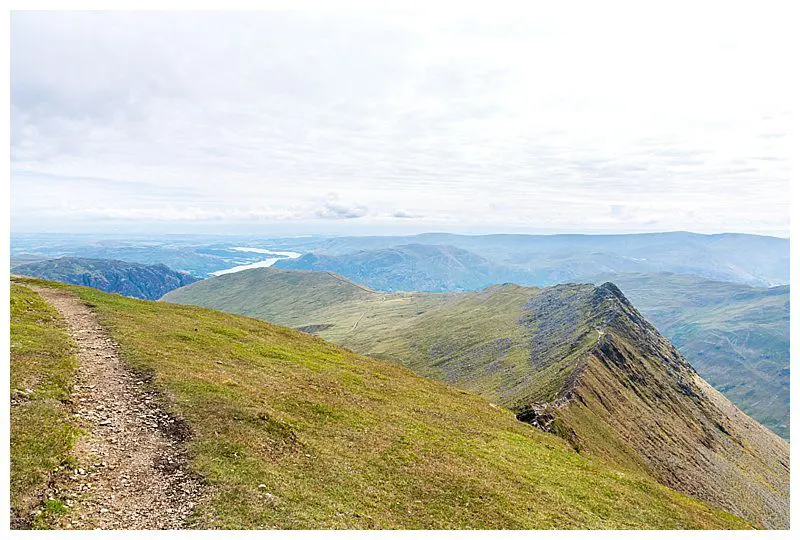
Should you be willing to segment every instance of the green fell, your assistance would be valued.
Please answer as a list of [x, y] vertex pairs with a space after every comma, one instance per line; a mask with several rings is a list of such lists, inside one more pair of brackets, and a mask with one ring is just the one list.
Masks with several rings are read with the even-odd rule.
[[174, 413], [187, 421], [193, 434], [187, 445], [194, 469], [206, 478], [212, 496], [197, 509], [196, 524], [201, 527], [244, 528], [746, 528], [748, 523], [654, 482], [651, 478], [578, 453], [563, 440], [517, 421], [512, 413], [470, 393], [427, 380], [398, 365], [360, 355], [304, 333], [253, 319], [195, 307], [135, 300], [80, 287], [68, 287], [95, 310], [132, 369], [148, 372]]
[[12, 526], [16, 528], [46, 527], [46, 512], [37, 518], [34, 513], [41, 504], [45, 489], [58, 472], [59, 467], [70, 462], [69, 454], [78, 432], [71, 419], [67, 405], [74, 382], [77, 365], [73, 343], [58, 312], [30, 289], [12, 284], [10, 299], [10, 398], [10, 494]]
[[[767, 527], [784, 527], [788, 524], [789, 496], [788, 444], [739, 411], [731, 402], [713, 393], [683, 356], [643, 317], [614, 285], [562, 285], [545, 288], [529, 288], [510, 284], [490, 287], [478, 292], [437, 294], [373, 292], [348, 282], [350, 294], [342, 297], [342, 278], [329, 274], [286, 271], [266, 268], [213, 279], [173, 291], [163, 300], [219, 308], [301, 328], [366, 355], [397, 362], [424, 376], [467, 390], [514, 411], [520, 419], [560, 436], [581, 452], [599, 456], [638, 473], [645, 473], [674, 488], [718, 505]], [[304, 283], [307, 279], [314, 283], [313, 293]], [[337, 295], [326, 293], [326, 282]]]
[[710, 280], [695, 276], [665, 273], [608, 275], [597, 279], [598, 283], [609, 279], [617, 284], [638, 308], [681, 352], [706, 380], [745, 412], [787, 440], [790, 434], [789, 415], [790, 392], [789, 377], [790, 342], [789, 327], [789, 286], [760, 287]]

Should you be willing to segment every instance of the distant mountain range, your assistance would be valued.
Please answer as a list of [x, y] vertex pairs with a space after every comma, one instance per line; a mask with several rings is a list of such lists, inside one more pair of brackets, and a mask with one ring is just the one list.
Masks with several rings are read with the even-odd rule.
[[505, 234], [472, 236], [438, 233], [404, 236], [340, 237], [306, 243], [304, 250], [326, 255], [344, 255], [358, 251], [378, 250], [411, 244], [450, 246], [469, 251], [493, 263], [527, 273], [526, 282], [539, 285], [586, 281], [600, 273], [669, 272], [695, 275], [711, 279], [763, 286], [787, 284], [789, 280], [789, 239], [741, 234], [704, 235], [684, 232], [665, 233], [610, 235], [519, 235]]
[[380, 293], [331, 273], [262, 268], [210, 279], [166, 294], [165, 301], [198, 305], [248, 315], [299, 328], [365, 354], [402, 363], [418, 373], [480, 395], [515, 412], [519, 419], [561, 436], [577, 449], [654, 477], [673, 488], [698, 497], [767, 526], [782, 526], [788, 520], [788, 444], [740, 411], [702, 379], [676, 349], [652, 327], [614, 285], [564, 285], [543, 289], [504, 284], [469, 293]]
[[359, 251], [343, 255], [306, 254], [298, 259], [277, 261], [275, 268], [303, 270], [331, 271], [378, 290], [385, 291], [417, 291], [446, 292], [473, 290], [497, 283], [525, 280], [527, 274], [491, 262], [471, 252], [451, 246], [439, 246], [413, 244], [382, 249]]
[[163, 264], [148, 265], [114, 260], [66, 257], [57, 259], [29, 263], [16, 266], [10, 270], [12, 274], [41, 278], [59, 282], [93, 287], [103, 291], [142, 299], [157, 300], [167, 293], [177, 288], [196, 282], [198, 278], [185, 273], [172, 270]]
[[[236, 250], [242, 246], [336, 257], [364, 251], [377, 251], [411, 245], [446, 246], [468, 251], [492, 265], [491, 272], [504, 272], [513, 278], [502, 280], [542, 286], [570, 282], [586, 282], [600, 274], [668, 272], [695, 275], [709, 279], [761, 286], [789, 284], [789, 239], [741, 234], [707, 235], [683, 232], [659, 233], [614, 235], [524, 235], [520, 234], [468, 235], [433, 233], [406, 236], [322, 237], [288, 237], [284, 238], [244, 236], [233, 237], [186, 235], [131, 237], [71, 235], [11, 235], [11, 258], [24, 257], [28, 263], [36, 257], [51, 259], [65, 256], [122, 260], [144, 264], [165, 264], [171, 268], [203, 277], [224, 269], [256, 262], [265, 256]], [[434, 265], [415, 269], [436, 285], [452, 281], [453, 290], [467, 290], [489, 270], [482, 261], [478, 274], [459, 273], [438, 275]], [[404, 284], [390, 280], [385, 285], [391, 290], [402, 290]], [[421, 262], [425, 255], [418, 252], [408, 255]], [[348, 276], [346, 264], [337, 270]], [[433, 252], [433, 260], [442, 255]]]

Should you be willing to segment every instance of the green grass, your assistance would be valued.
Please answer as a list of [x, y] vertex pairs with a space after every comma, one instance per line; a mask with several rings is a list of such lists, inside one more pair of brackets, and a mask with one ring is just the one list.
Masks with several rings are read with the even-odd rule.
[[789, 521], [789, 448], [786, 442], [739, 411], [697, 375], [688, 363], [679, 358], [668, 341], [629, 318], [621, 317], [609, 328], [600, 345], [592, 350], [572, 401], [555, 412], [559, 423], [568, 430], [565, 437], [582, 451], [635, 470], [644, 471], [667, 485], [694, 495], [769, 528], [787, 528]]
[[[235, 311], [239, 302], [243, 313], [294, 326], [319, 325], [319, 335], [363, 354], [400, 363], [417, 373], [476, 394], [521, 414], [565, 396], [573, 396], [568, 405], [552, 410], [558, 433], [575, 447], [638, 473], [644, 472], [673, 487], [692, 494], [765, 525], [785, 527], [788, 517], [788, 446], [727, 404], [716, 405], [692, 383], [693, 370], [612, 286], [564, 285], [544, 289], [505, 285], [469, 293], [432, 294], [418, 293], [386, 294], [359, 290], [356, 285], [327, 274], [278, 271], [266, 268], [200, 282], [171, 293], [164, 300], [202, 304]], [[623, 345], [601, 361], [595, 358], [601, 332]], [[687, 392], [701, 392], [696, 399], [687, 397]]]
[[194, 516], [199, 526], [236, 528], [747, 528], [747, 522], [657, 484], [649, 477], [626, 471], [577, 453], [562, 440], [518, 422], [511, 413], [476, 396], [418, 376], [398, 365], [359, 355], [309, 335], [252, 319], [194, 307], [139, 301], [77, 287], [69, 288], [93, 307], [120, 347], [123, 359], [135, 369], [149, 372], [172, 412], [186, 419], [194, 434], [188, 444], [193, 467], [207, 479], [212, 495]]
[[53, 477], [57, 468], [70, 460], [69, 453], [78, 434], [64, 403], [69, 399], [77, 366], [73, 343], [58, 312], [27, 287], [11, 285], [10, 368], [10, 389], [12, 400], [10, 411], [10, 459], [11, 463], [10, 484], [11, 512], [15, 526], [46, 526], [48, 511], [31, 523], [31, 513], [40, 504], [43, 492]]
[[[440, 294], [422, 293], [383, 293], [370, 291], [348, 280], [325, 272], [293, 272], [267, 268], [221, 276], [173, 291], [164, 297], [166, 301], [198, 305], [250, 316], [293, 327], [326, 324], [334, 325], [317, 333], [321, 336], [365, 354], [396, 360], [421, 373], [476, 392], [496, 402], [511, 406], [519, 395], [541, 402], [569, 373], [569, 363], [552, 366], [533, 382], [526, 372], [530, 332], [523, 335], [516, 322], [524, 304], [541, 289], [509, 286], [501, 288], [506, 304], [487, 305], [487, 293]], [[679, 348], [701, 375], [747, 413], [788, 440], [789, 434], [789, 338], [788, 287], [768, 289], [707, 280], [696, 276], [658, 273], [654, 274], [615, 274], [597, 278], [597, 283], [608, 280], [618, 284], [643, 314]], [[470, 378], [456, 372], [463, 358], [479, 356], [480, 348], [496, 339], [512, 339], [514, 343], [507, 355], [477, 358], [470, 365]], [[431, 346], [436, 350], [451, 350], [458, 353], [432, 362], [427, 353]], [[488, 328], [479, 316], [493, 324]]]
[[740, 284], [714, 281], [694, 276], [664, 273], [608, 275], [598, 280], [609, 279], [618, 285], [645, 316], [680, 349], [682, 353], [704, 378], [745, 412], [784, 438], [789, 440], [789, 336], [789, 287], [752, 287]]
[[536, 361], [550, 369], [531, 372], [531, 341], [537, 339], [538, 325], [521, 325], [526, 303], [539, 295], [542, 289], [512, 285], [493, 286], [483, 291], [463, 293], [384, 293], [372, 291], [334, 274], [324, 272], [294, 271], [264, 268], [207, 280], [173, 291], [164, 297], [165, 301], [197, 305], [250, 316], [293, 327], [324, 325], [317, 335], [363, 354], [400, 363], [420, 374], [480, 395], [495, 403], [512, 408], [529, 400], [547, 401], [556, 395], [575, 364], [572, 359], [562, 357], [559, 351], [544, 351]]

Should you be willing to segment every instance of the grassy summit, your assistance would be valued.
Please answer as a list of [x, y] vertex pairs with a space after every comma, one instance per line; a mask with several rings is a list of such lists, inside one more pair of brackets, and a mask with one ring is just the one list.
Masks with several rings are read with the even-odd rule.
[[193, 466], [209, 483], [213, 496], [197, 510], [197, 525], [231, 528], [319, 528], [332, 527], [401, 528], [732, 528], [748, 526], [744, 521], [660, 485], [648, 477], [578, 453], [563, 440], [517, 421], [512, 413], [474, 395], [420, 377], [396, 364], [362, 356], [307, 334], [252, 319], [199, 308], [135, 300], [80, 287], [65, 286], [93, 307], [132, 368], [153, 374], [152, 383], [163, 393], [165, 405], [188, 422], [193, 434], [188, 443]]

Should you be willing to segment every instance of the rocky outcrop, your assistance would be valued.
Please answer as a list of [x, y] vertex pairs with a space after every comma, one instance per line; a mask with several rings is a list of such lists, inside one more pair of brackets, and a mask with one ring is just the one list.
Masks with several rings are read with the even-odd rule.
[[656, 331], [613, 284], [608, 283], [594, 289], [585, 306], [586, 324], [597, 332], [596, 343], [587, 349], [555, 399], [546, 403], [532, 403], [518, 411], [518, 418], [540, 428], [563, 436], [579, 451], [599, 455], [625, 466], [649, 474], [670, 487], [702, 499], [768, 528], [787, 528], [789, 523], [789, 484], [788, 443], [744, 414], [702, 379], [669, 341]]
[[21, 265], [12, 269], [13, 274], [52, 280], [60, 282], [91, 287], [107, 292], [148, 300], [157, 300], [170, 291], [200, 280], [186, 273], [175, 271], [162, 264], [156, 265], [146, 265], [122, 261], [65, 257], [57, 259]]

